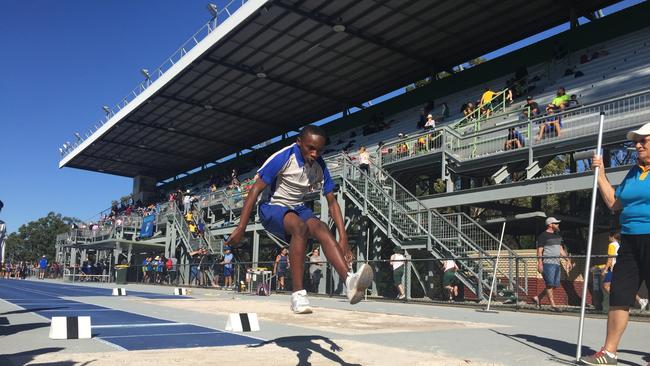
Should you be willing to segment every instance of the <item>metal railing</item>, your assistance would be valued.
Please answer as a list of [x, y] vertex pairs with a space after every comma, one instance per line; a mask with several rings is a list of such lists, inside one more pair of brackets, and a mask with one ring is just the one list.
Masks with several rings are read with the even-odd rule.
[[[460, 277], [473, 275], [463, 270], [465, 262], [478, 262], [492, 271], [496, 258], [494, 254], [470, 257], [408, 258], [401, 260], [406, 268], [404, 275], [396, 279], [393, 275], [392, 261], [385, 259], [357, 261], [353, 264], [369, 263], [375, 271], [375, 293], [368, 289], [367, 298], [397, 298], [399, 285], [403, 286], [406, 297], [403, 301], [409, 302], [434, 301], [446, 302], [450, 300], [469, 304], [484, 303], [482, 299], [468, 292], [469, 288], [459, 281]], [[148, 270], [140, 264], [131, 265], [127, 270], [127, 281], [156, 285], [191, 286], [223, 289], [255, 294], [262, 282], [270, 281], [268, 288], [271, 292], [282, 292], [277, 289], [277, 276], [272, 261], [245, 262], [236, 260], [232, 262], [232, 287], [224, 287], [224, 267], [219, 259], [192, 264], [177, 264], [170, 270], [152, 268]], [[534, 255], [522, 255], [516, 256], [500, 255], [499, 268], [513, 262], [515, 271], [513, 277], [520, 291], [508, 289], [509, 278], [497, 274], [492, 297], [494, 304], [503, 306], [536, 308], [533, 297], [539, 295], [545, 287], [544, 280], [538, 269], [538, 258]], [[580, 304], [580, 287], [584, 285], [583, 275], [586, 256], [572, 255], [566, 258], [546, 258], [550, 260], [556, 259], [561, 271], [561, 285], [557, 291], [568, 289], [566, 295], [555, 297], [557, 305], [578, 308]], [[303, 268], [306, 288], [309, 292], [332, 296], [344, 296], [344, 289], [329, 262], [322, 258], [316, 262], [305, 261]], [[597, 312], [603, 308], [605, 298], [602, 288], [603, 277], [602, 264], [607, 261], [608, 255], [592, 255], [592, 263], [602, 263], [591, 268], [588, 295], [591, 299], [590, 311]], [[445, 279], [443, 261], [454, 260], [460, 268], [452, 277]], [[293, 273], [291, 269], [284, 273], [286, 291], [291, 291]], [[310, 264], [318, 264], [319, 273], [314, 276], [310, 272]], [[79, 267], [69, 267], [64, 273], [75, 274], [80, 272]], [[448, 289], [455, 286], [459, 289], [459, 296], [454, 296]], [[549, 299], [544, 298], [539, 308], [545, 309]], [[110, 267], [109, 278], [114, 279], [115, 269]], [[96, 280], [92, 276], [84, 280]]]
[[[373, 164], [373, 172], [368, 174], [360, 169], [345, 155], [334, 158], [332, 175], [338, 174], [343, 179], [343, 192], [397, 245], [403, 248], [425, 248], [437, 257], [465, 257], [473, 255], [482, 256], [486, 251], [478, 246], [460, 229], [435, 210], [428, 209], [411, 193], [387, 173]], [[480, 262], [469, 260], [461, 264], [464, 270], [470, 272], [473, 276], [464, 276], [460, 279], [479, 296], [483, 298], [485, 286], [489, 284], [490, 271]], [[511, 276], [513, 270], [509, 270], [501, 275]], [[511, 288], [516, 284], [509, 276]], [[371, 177], [382, 176], [378, 180]]]
[[[624, 129], [644, 123], [650, 116], [650, 90], [645, 90], [581, 107], [565, 110], [555, 114], [539, 116], [529, 120], [507, 122], [498, 126], [464, 135], [447, 126], [432, 131], [391, 142], [383, 146], [381, 157], [382, 165], [404, 160], [418, 156], [444, 152], [461, 162], [484, 156], [510, 152], [522, 148], [532, 149], [536, 147], [570, 139], [597, 134], [599, 116], [601, 112], [606, 114], [605, 131]], [[520, 146], [513, 141], [509, 146], [508, 138], [512, 129], [522, 136]], [[441, 142], [422, 144], [422, 137], [435, 136], [435, 140], [441, 139]]]
[[505, 110], [507, 106], [507, 93], [509, 89], [506, 89], [494, 94], [489, 102], [480, 104], [471, 112], [458, 121], [452, 124], [451, 127], [457, 129], [469, 125], [476, 125], [476, 130], [480, 130], [480, 121], [489, 118], [494, 113]]
[[147, 89], [167, 71], [183, 58], [183, 57], [217, 28], [219, 24], [228, 18], [235, 12], [245, 4], [248, 0], [232, 0], [222, 8], [217, 11], [217, 15], [211, 19], [206, 23], [182, 44], [179, 48], [163, 61], [163, 63], [150, 73], [147, 69], [145, 80], [142, 81], [117, 103], [113, 107], [106, 111], [107, 115], [106, 120], [100, 120], [95, 126], [84, 133], [83, 138], [81, 135], [63, 151], [62, 157], [66, 156], [85, 140], [89, 137], [115, 114], [115, 110], [119, 111], [125, 107]]

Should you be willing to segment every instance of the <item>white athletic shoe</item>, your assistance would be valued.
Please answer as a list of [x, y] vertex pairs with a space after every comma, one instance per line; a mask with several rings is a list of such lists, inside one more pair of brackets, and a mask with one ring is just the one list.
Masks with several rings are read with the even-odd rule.
[[298, 291], [292, 293], [291, 302], [291, 310], [296, 314], [308, 314], [312, 313], [312, 310], [309, 305], [310, 305], [309, 301], [307, 297], [307, 293], [305, 289]]
[[348, 273], [348, 276], [346, 280], [347, 296], [349, 300], [350, 304], [355, 304], [359, 302], [363, 299], [366, 290], [371, 284], [374, 276], [372, 268], [367, 264], [363, 264], [356, 273]]
[[648, 299], [641, 298], [639, 301], [641, 311], [647, 310], [646, 309], [648, 305], [649, 301]]

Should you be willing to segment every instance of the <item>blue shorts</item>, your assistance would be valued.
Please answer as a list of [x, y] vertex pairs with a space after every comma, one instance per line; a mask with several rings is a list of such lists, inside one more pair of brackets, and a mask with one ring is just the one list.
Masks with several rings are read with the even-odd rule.
[[289, 211], [297, 214], [300, 219], [305, 222], [311, 218], [316, 218], [313, 213], [312, 210], [303, 205], [300, 205], [292, 209], [284, 206], [275, 205], [264, 203], [259, 206], [259, 211], [262, 224], [264, 228], [285, 241], [287, 240], [287, 235], [284, 228], [284, 217]]
[[224, 268], [224, 277], [231, 277], [233, 273], [233, 268], [225, 267]]
[[547, 287], [559, 287], [560, 283], [560, 264], [553, 264], [543, 263], [543, 278]]
[[608, 271], [607, 271], [604, 277], [603, 282], [606, 283], [610, 283], [612, 282], [613, 272], [614, 271], [610, 270]]

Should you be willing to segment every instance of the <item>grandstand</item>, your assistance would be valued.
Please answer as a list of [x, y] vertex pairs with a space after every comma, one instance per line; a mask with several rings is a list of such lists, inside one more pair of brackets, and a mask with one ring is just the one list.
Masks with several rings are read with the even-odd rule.
[[[79, 228], [57, 238], [58, 257], [73, 267], [91, 251], [116, 263], [122, 255], [128, 263], [140, 264], [143, 253], [161, 252], [185, 265], [183, 279], [190, 281], [190, 254], [204, 247], [214, 253], [222, 253], [224, 237], [234, 230], [246, 191], [234, 186], [209, 190], [211, 175], [222, 175], [237, 167], [241, 179], [253, 176], [256, 165], [273, 151], [292, 142], [292, 135], [302, 126], [357, 106], [361, 110], [324, 125], [331, 134], [325, 158], [340, 188], [337, 196], [358, 261], [385, 259], [394, 246], [405, 250], [409, 262], [406, 279], [408, 299], [437, 297], [432, 282], [439, 271], [438, 259], [456, 259], [467, 299], [484, 300], [488, 295], [499, 242], [493, 222], [525, 222], [506, 229], [509, 236], [532, 240], [544, 216], [539, 197], [588, 189], [591, 182], [573, 154], [594, 147], [600, 113], [606, 113], [605, 144], [612, 160], [626, 151], [625, 132], [646, 122], [650, 116], [648, 81], [650, 77], [650, 29], [646, 23], [650, 8], [645, 2], [599, 20], [593, 13], [614, 1], [573, 2], [574, 8], [555, 12], [556, 2], [542, 1], [525, 4], [493, 3], [487, 12], [478, 12], [472, 2], [458, 1], [453, 6], [436, 2], [369, 1], [329, 4], [324, 1], [310, 1], [298, 5], [285, 1], [250, 1], [224, 9], [218, 26], [209, 23], [111, 111], [107, 122], [65, 152], [59, 165], [134, 178], [133, 201], [156, 202], [153, 234], [143, 237], [140, 232], [145, 217], [135, 214], [119, 214], [120, 225], [114, 222], [98, 229]], [[561, 23], [574, 20], [585, 15], [593, 21], [504, 56], [421, 87], [371, 107], [363, 107], [364, 102]], [[509, 260], [500, 263], [496, 271], [502, 300], [524, 301], [536, 294], [538, 283], [535, 261], [525, 258], [526, 250], [505, 247]], [[550, 103], [559, 86], [576, 95], [581, 106], [556, 112], [562, 122], [561, 135], [536, 139], [540, 126], [551, 117], [524, 115], [522, 105], [529, 94], [542, 106]], [[525, 68], [523, 91], [511, 103], [499, 102], [489, 117], [477, 116], [471, 120], [461, 113], [461, 105], [478, 100], [487, 85], [502, 99], [509, 80]], [[248, 242], [239, 259], [253, 267], [270, 260], [275, 249], [286, 244], [267, 232], [255, 218], [247, 227]], [[423, 105], [431, 99], [437, 102], [430, 114], [441, 117], [443, 101], [450, 111], [432, 130], [421, 131], [416, 126]], [[197, 198], [191, 207], [194, 219], [187, 221], [180, 205], [160, 198], [179, 188]], [[353, 151], [364, 145], [375, 153], [370, 175], [358, 169]], [[572, 196], [572, 212], [563, 214], [574, 234], [585, 228], [576, 196]], [[571, 162], [561, 175], [545, 176], [545, 166], [565, 155]], [[314, 210], [324, 222], [330, 222], [324, 198], [317, 194], [311, 197]], [[516, 149], [504, 149], [511, 128], [521, 131], [525, 145]], [[624, 176], [629, 155], [611, 167], [614, 184]], [[373, 288], [374, 296], [390, 296], [390, 282], [380, 278]], [[339, 286], [335, 273], [328, 273], [329, 283], [322, 282], [320, 292], [333, 293]], [[499, 201], [518, 197], [535, 197], [529, 208]], [[367, 126], [378, 119], [383, 122], [381, 131], [369, 133]], [[580, 254], [585, 246], [574, 238], [570, 248]], [[471, 208], [491, 210], [490, 216], [472, 215]], [[204, 226], [206, 235], [193, 235], [192, 224]], [[598, 223], [601, 230], [609, 228], [609, 216]], [[583, 278], [566, 278], [578, 289]], [[556, 45], [564, 46], [566, 52], [555, 56]], [[565, 293], [567, 303], [578, 303]], [[431, 189], [438, 181], [443, 189]]]

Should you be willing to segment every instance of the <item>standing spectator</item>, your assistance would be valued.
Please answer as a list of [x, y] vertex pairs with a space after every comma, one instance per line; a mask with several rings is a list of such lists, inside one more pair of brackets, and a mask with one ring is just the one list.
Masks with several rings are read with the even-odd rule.
[[190, 192], [191, 191], [187, 190], [185, 196], [184, 194], [182, 199], [183, 205], [183, 213], [184, 215], [188, 214], [191, 210], [191, 197]]
[[309, 258], [310, 264], [309, 270], [312, 290], [313, 293], [318, 293], [319, 289], [320, 281], [322, 277], [322, 269], [324, 265], [322, 262], [320, 255], [320, 252], [318, 248], [314, 248]]
[[459, 293], [458, 286], [458, 281], [456, 277], [456, 274], [458, 270], [458, 266], [452, 258], [448, 260], [443, 260], [443, 279], [442, 283], [443, 287], [448, 293], [448, 300], [451, 301], [458, 297]]
[[602, 198], [608, 208], [614, 211], [620, 211], [621, 241], [611, 284], [610, 304], [607, 325], [607, 333], [604, 345], [599, 352], [581, 359], [584, 364], [593, 365], [617, 365], [616, 353], [622, 336], [629, 320], [629, 308], [634, 306], [635, 298], [642, 281], [645, 280], [646, 285], [650, 284], [650, 223], [650, 180], [647, 175], [650, 170], [650, 123], [646, 123], [640, 129], [628, 132], [627, 138], [633, 142], [637, 153], [637, 164], [628, 173], [615, 191], [605, 173], [603, 162], [601, 156], [595, 155], [592, 160], [592, 167], [599, 168], [598, 187]]
[[[5, 249], [6, 225], [4, 221], [0, 220], [0, 261], [8, 263], [6, 256]], [[2, 201], [0, 201], [0, 212], [1, 212], [4, 205]]]
[[426, 122], [424, 126], [425, 129], [431, 129], [435, 128], [436, 124], [435, 119], [434, 121], [433, 115], [429, 114], [428, 113]]
[[359, 168], [367, 174], [369, 175], [370, 173], [369, 166], [370, 168], [370, 155], [365, 146], [361, 146], [359, 149]]
[[280, 254], [276, 258], [274, 265], [273, 272], [276, 274], [278, 283], [277, 290], [285, 290], [285, 280], [287, 271], [290, 266], [288, 255], [288, 250], [286, 247], [282, 247]]
[[236, 186], [240, 185], [240, 182], [238, 178], [238, 174], [237, 170], [233, 168], [231, 172], [231, 185]]
[[390, 256], [390, 264], [393, 269], [393, 281], [398, 290], [398, 299], [405, 299], [404, 277], [405, 269], [405, 262], [406, 258], [398, 249]]
[[[607, 262], [603, 271], [603, 290], [608, 294], [610, 294], [611, 282], [613, 275], [613, 269], [616, 262], [616, 257], [618, 253], [620, 246], [620, 234], [617, 232], [611, 232], [608, 238], [609, 240], [608, 248], [607, 252], [608, 256]], [[648, 299], [643, 299], [636, 293], [636, 302], [639, 303], [641, 311], [645, 310], [648, 304]]]
[[48, 261], [47, 260], [45, 255], [43, 255], [40, 260], [39, 263], [39, 279], [44, 279], [45, 273], [47, 266]]
[[492, 101], [496, 93], [489, 87], [487, 87], [481, 97], [480, 104], [482, 111], [486, 118], [490, 118], [489, 117], [491, 113], [494, 108], [492, 104]]
[[143, 283], [147, 283], [148, 281], [148, 269], [147, 269], [150, 263], [150, 257], [147, 257], [143, 260], [142, 265], [143, 279]]
[[[548, 217], [545, 222], [546, 226], [546, 230], [539, 235], [537, 239], [538, 272], [544, 277], [545, 288], [539, 296], [532, 297], [537, 307], [541, 307], [541, 299], [546, 295], [549, 299], [553, 311], [560, 311], [560, 308], [556, 306], [553, 290], [560, 285], [561, 259], [568, 257], [562, 245], [563, 241], [562, 237], [558, 234], [560, 221], [553, 217]], [[568, 263], [569, 271], [573, 264]]]
[[224, 287], [227, 288], [232, 287], [233, 265], [232, 260], [233, 262], [234, 257], [231, 251], [231, 246], [224, 246], [224, 256], [222, 261], [219, 263], [223, 265], [224, 273], [223, 271], [224, 277]]
[[173, 284], [175, 280], [176, 270], [174, 260], [177, 258], [173, 257], [167, 258], [167, 259], [165, 263], [166, 277], [166, 282], [169, 284]]

